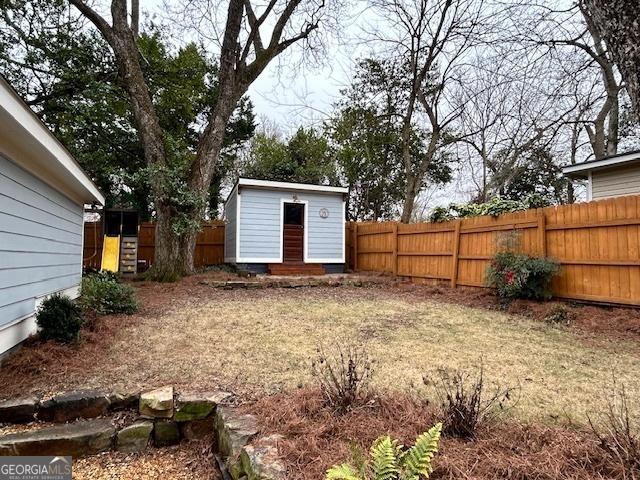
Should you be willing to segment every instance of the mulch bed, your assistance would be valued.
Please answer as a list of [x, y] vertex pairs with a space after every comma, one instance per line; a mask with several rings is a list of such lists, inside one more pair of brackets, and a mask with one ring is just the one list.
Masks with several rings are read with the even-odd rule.
[[[306, 387], [297, 391], [264, 398], [253, 404], [242, 407], [244, 411], [256, 415], [261, 423], [261, 429], [265, 434], [277, 432], [286, 436], [279, 446], [281, 455], [288, 469], [287, 480], [316, 480], [324, 478], [327, 467], [350, 460], [354, 444], [365, 453], [378, 436], [389, 434], [406, 445], [412, 444], [416, 437], [437, 422], [437, 410], [428, 404], [407, 396], [396, 395], [382, 397], [342, 415], [338, 415], [325, 405], [320, 392], [312, 387]], [[435, 463], [433, 479], [509, 479], [514, 480], [537, 479], [585, 479], [624, 478], [620, 466], [603, 452], [590, 432], [567, 427], [553, 427], [537, 424], [521, 424], [512, 419], [482, 427], [473, 441], [443, 437]]]
[[212, 437], [200, 441], [184, 442], [177, 446], [161, 448], [151, 447], [142, 452], [132, 453], [110, 452], [78, 459], [74, 459], [73, 470], [73, 478], [77, 480], [221, 480], [222, 476], [216, 467], [215, 460], [211, 451]]

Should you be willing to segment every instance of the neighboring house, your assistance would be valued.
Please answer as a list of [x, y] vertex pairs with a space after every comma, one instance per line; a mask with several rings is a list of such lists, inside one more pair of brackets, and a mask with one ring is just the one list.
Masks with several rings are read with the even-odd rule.
[[104, 203], [103, 196], [64, 147], [30, 109], [6, 81], [0, 76], [0, 355], [14, 347], [36, 331], [35, 312], [43, 299], [56, 292], [62, 292], [74, 298], [78, 295], [82, 271], [83, 229], [84, 203]]
[[587, 201], [611, 197], [640, 194], [640, 151], [636, 151], [607, 157], [597, 160], [593, 160], [563, 167], [563, 174], [573, 180], [587, 180]]
[[268, 272], [274, 274], [299, 273], [318, 274], [326, 272], [343, 272], [345, 259], [345, 199], [348, 189], [344, 187], [327, 186], [259, 180], [240, 178], [232, 190], [225, 203], [225, 261], [256, 272]]

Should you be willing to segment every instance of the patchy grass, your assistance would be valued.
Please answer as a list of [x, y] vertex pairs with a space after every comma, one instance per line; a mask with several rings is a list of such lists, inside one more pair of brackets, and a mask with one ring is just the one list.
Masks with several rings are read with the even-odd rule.
[[[320, 343], [328, 349], [333, 342], [351, 341], [365, 346], [370, 357], [376, 361], [373, 386], [388, 391], [410, 391], [432, 396], [422, 384], [422, 375], [438, 368], [475, 368], [483, 358], [486, 380], [505, 386], [521, 385], [521, 398], [513, 412], [521, 418], [584, 422], [586, 413], [602, 403], [604, 392], [615, 370], [618, 382], [626, 384], [629, 395], [640, 395], [640, 349], [631, 342], [609, 340], [494, 311], [430, 301], [417, 291], [404, 291], [393, 287], [373, 288], [325, 287], [321, 288], [223, 291], [195, 285], [183, 290], [144, 284], [140, 295], [148, 301], [142, 312], [123, 323], [96, 347], [79, 346], [59, 354], [32, 372], [19, 359], [37, 346], [27, 347], [0, 372], [0, 393], [7, 395], [35, 391], [47, 393], [79, 387], [140, 389], [171, 383], [192, 389], [227, 388], [250, 398], [294, 388], [310, 381], [310, 364]], [[15, 375], [22, 369], [25, 375]]]

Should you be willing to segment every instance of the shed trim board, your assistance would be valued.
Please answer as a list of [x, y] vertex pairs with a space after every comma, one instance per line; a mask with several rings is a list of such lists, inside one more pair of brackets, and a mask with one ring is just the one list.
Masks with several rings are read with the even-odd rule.
[[308, 184], [291, 182], [286, 182], [262, 180], [245, 178], [239, 178], [237, 184], [239, 186], [263, 187], [270, 189], [277, 188], [275, 189], [295, 190], [319, 192], [344, 193], [348, 193], [348, 187]]
[[240, 190], [237, 184], [235, 188], [236, 192], [236, 222], [235, 253], [235, 258], [238, 262], [240, 258], [240, 231], [241, 219], [240, 215], [241, 211], [241, 199]]

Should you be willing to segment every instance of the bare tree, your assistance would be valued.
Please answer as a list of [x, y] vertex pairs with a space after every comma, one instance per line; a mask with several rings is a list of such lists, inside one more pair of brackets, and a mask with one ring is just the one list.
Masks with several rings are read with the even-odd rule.
[[[435, 157], [447, 146], [456, 141], [447, 134], [448, 128], [461, 112], [451, 106], [448, 97], [451, 86], [460, 80], [462, 73], [461, 60], [477, 41], [481, 22], [482, 0], [376, 0], [372, 3], [376, 9], [387, 21], [383, 31], [377, 32], [376, 39], [387, 49], [387, 53], [405, 64], [408, 71], [406, 86], [406, 105], [402, 114], [402, 157], [406, 178], [405, 196], [401, 217], [403, 224], [410, 221], [417, 197], [423, 186], [426, 174]], [[416, 158], [412, 151], [413, 134], [416, 123], [426, 127], [428, 138], [425, 152]]]
[[632, 0], [584, 0], [582, 8], [586, 10], [592, 19], [593, 24], [608, 47], [611, 56], [622, 74], [637, 118], [640, 122], [640, 27], [638, 23], [640, 16], [640, 2]]
[[[136, 23], [129, 23], [127, 0], [111, 0], [111, 23], [84, 0], [68, 0], [98, 29], [113, 51], [118, 65], [121, 81], [128, 95], [147, 163], [152, 171], [151, 187], [157, 219], [155, 259], [152, 272], [156, 279], [171, 279], [193, 272], [193, 259], [196, 237], [206, 208], [208, 192], [217, 159], [222, 147], [228, 121], [241, 97], [275, 57], [296, 43], [308, 41], [312, 33], [316, 31], [325, 8], [325, 0], [271, 0], [259, 6], [253, 4], [251, 0], [228, 0], [220, 35], [219, 58], [218, 93], [202, 132], [197, 150], [189, 160], [181, 188], [187, 192], [181, 202], [176, 202], [170, 186], [176, 181], [170, 177], [167, 148], [154, 103], [144, 77], [136, 41]], [[215, 9], [218, 4], [207, 4], [205, 8]]]
[[476, 188], [475, 200], [482, 202], [488, 201], [490, 196], [503, 193], [504, 187], [512, 183], [523, 169], [531, 167], [531, 152], [535, 150], [548, 150], [556, 143], [559, 130], [564, 126], [575, 107], [571, 102], [567, 102], [564, 93], [567, 87], [563, 78], [549, 80], [542, 71], [536, 58], [527, 58], [527, 52], [519, 52], [512, 59], [509, 52], [497, 46], [489, 55], [486, 51], [475, 61], [466, 81], [456, 96], [456, 104], [460, 106], [461, 114], [455, 123], [457, 131], [461, 132], [456, 145], [456, 154], [471, 171], [471, 180]]
[[[531, 43], [547, 49], [545, 53], [547, 58], [559, 66], [567, 80], [574, 83], [574, 88], [586, 99], [582, 104], [591, 108], [578, 108], [584, 114], [580, 121], [589, 139], [595, 158], [600, 158], [617, 153], [619, 138], [620, 110], [620, 94], [622, 87], [614, 62], [590, 14], [580, 1], [571, 4], [567, 9], [559, 2], [522, 3], [516, 2], [518, 7], [525, 10], [525, 16], [519, 17], [521, 34], [515, 40], [524, 45]], [[600, 79], [600, 85], [593, 85], [596, 74]]]

